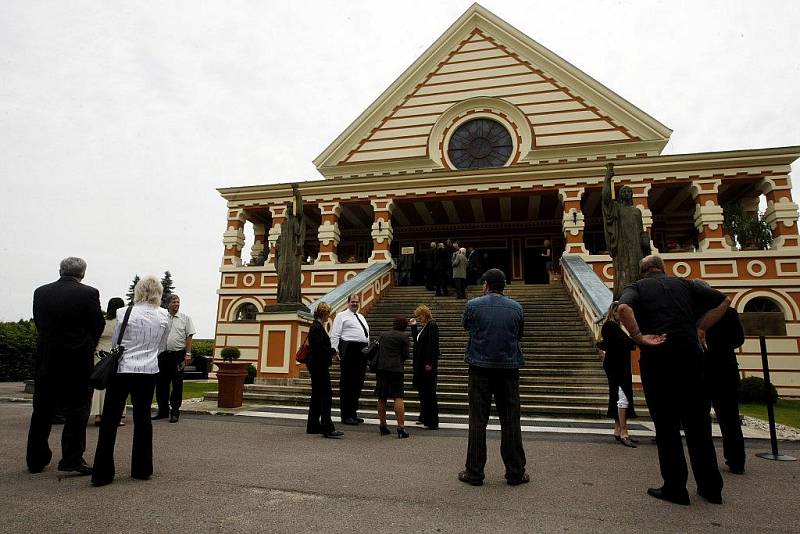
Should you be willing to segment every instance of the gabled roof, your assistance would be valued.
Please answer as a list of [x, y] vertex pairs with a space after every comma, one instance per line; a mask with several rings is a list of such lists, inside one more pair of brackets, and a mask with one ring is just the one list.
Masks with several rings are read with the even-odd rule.
[[441, 154], [443, 133], [448, 124], [471, 109], [497, 109], [520, 129], [516, 132], [522, 152], [514, 162], [533, 162], [539, 154], [558, 154], [560, 150], [591, 146], [598, 153], [620, 150], [632, 153], [659, 153], [668, 140], [671, 130], [569, 63], [476, 3], [472, 6], [346, 129], [313, 161], [319, 171], [328, 177], [362, 171], [373, 172], [419, 169], [428, 170], [445, 167]]

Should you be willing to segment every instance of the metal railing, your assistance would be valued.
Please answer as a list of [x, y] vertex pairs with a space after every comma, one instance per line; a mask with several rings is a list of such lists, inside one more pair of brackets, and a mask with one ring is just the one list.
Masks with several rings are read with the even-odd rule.
[[[389, 273], [390, 277], [393, 266], [392, 260], [387, 262], [373, 263], [355, 276], [332, 290], [317, 300], [310, 304], [308, 318], [312, 318], [314, 311], [319, 303], [324, 302], [330, 305], [334, 314], [346, 308], [348, 296], [354, 294], [360, 295], [362, 307], [371, 305], [372, 301], [378, 298], [381, 293], [386, 289], [387, 284], [382, 284], [381, 280]], [[371, 296], [368, 300], [364, 298], [364, 294], [370, 294], [372, 288]], [[307, 316], [302, 311], [300, 315]]]
[[605, 314], [612, 301], [612, 292], [602, 281], [587, 263], [579, 255], [564, 255], [561, 260], [564, 284], [577, 306], [586, 324], [597, 341], [600, 337], [601, 325], [597, 323]]

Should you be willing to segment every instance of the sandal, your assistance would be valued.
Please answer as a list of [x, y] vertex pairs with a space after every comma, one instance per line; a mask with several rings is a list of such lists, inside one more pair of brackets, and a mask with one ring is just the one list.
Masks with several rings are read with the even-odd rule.
[[630, 448], [637, 448], [637, 444], [636, 446], [629, 437], [630, 436], [626, 436], [622, 437], [621, 435], [619, 442], [623, 445]]

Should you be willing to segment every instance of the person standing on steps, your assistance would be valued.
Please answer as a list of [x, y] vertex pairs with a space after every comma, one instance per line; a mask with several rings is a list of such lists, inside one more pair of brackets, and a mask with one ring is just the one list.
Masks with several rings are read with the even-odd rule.
[[342, 437], [343, 433], [335, 429], [331, 418], [332, 390], [330, 374], [330, 369], [335, 352], [331, 346], [330, 338], [324, 327], [330, 316], [331, 308], [329, 304], [321, 301], [314, 310], [314, 320], [307, 335], [309, 354], [307, 365], [311, 379], [311, 393], [306, 433], [312, 434], [320, 434], [327, 438], [337, 439]]
[[464, 470], [457, 475], [459, 481], [475, 486], [483, 485], [486, 457], [486, 429], [489, 418], [492, 398], [494, 398], [501, 427], [501, 454], [505, 467], [505, 476], [507, 484], [514, 486], [529, 482], [529, 476], [525, 470], [526, 460], [522, 442], [520, 419], [519, 369], [524, 361], [520, 346], [524, 322], [522, 305], [504, 295], [505, 275], [501, 270], [492, 268], [483, 274], [483, 296], [469, 300], [466, 305], [463, 317], [463, 326], [469, 333], [469, 342], [464, 360], [469, 366], [469, 423], [467, 457]]
[[330, 336], [331, 347], [335, 350], [340, 363], [340, 414], [342, 423], [348, 425], [355, 425], [365, 422], [358, 414], [359, 402], [364, 383], [367, 363], [366, 358], [362, 351], [367, 345], [369, 341], [369, 328], [365, 317], [358, 312], [360, 302], [358, 295], [353, 294], [348, 297], [348, 309], [336, 314]]
[[618, 302], [612, 302], [607, 312], [601, 331], [601, 341], [596, 345], [604, 352], [603, 367], [608, 379], [609, 391], [609, 396], [607, 416], [615, 420], [614, 433], [615, 439], [626, 447], [636, 448], [636, 441], [630, 437], [627, 422], [628, 418], [636, 417], [633, 401], [631, 366], [631, 351], [636, 347], [636, 343], [628, 337], [619, 325]]
[[465, 291], [466, 285], [467, 268], [466, 249], [461, 248], [452, 256], [452, 275], [457, 299], [466, 299], [466, 295]]
[[412, 327], [412, 336], [414, 340], [413, 365], [413, 385], [418, 391], [420, 403], [420, 411], [417, 423], [424, 425], [431, 430], [437, 430], [439, 426], [439, 419], [437, 393], [438, 360], [440, 355], [439, 338], [439, 327], [433, 319], [430, 307], [421, 304], [414, 310], [414, 316], [409, 322]]

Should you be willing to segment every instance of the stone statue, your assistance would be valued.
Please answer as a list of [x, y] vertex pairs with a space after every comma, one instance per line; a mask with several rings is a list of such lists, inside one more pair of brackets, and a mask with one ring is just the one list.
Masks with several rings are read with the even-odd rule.
[[639, 279], [639, 263], [641, 259], [651, 253], [649, 235], [644, 232], [641, 211], [633, 205], [633, 190], [627, 186], [620, 187], [618, 200], [614, 198], [614, 187], [612, 181], [614, 175], [613, 164], [608, 162], [602, 194], [602, 208], [606, 243], [613, 261], [614, 272], [613, 293], [613, 299], [618, 300], [626, 286]]
[[276, 242], [276, 268], [278, 276], [277, 297], [277, 305], [288, 304], [303, 307], [301, 299], [301, 266], [303, 257], [305, 238], [305, 221], [303, 211], [303, 203], [297, 184], [292, 184], [292, 189], [295, 201], [287, 203], [285, 220], [281, 225], [280, 235]]

